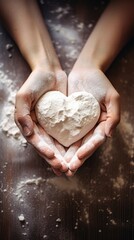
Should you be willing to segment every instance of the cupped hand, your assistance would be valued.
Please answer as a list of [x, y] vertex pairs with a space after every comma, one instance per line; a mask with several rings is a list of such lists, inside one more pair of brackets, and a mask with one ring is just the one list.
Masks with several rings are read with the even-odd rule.
[[[77, 170], [96, 150], [106, 139], [106, 137], [111, 137], [120, 119], [120, 104], [119, 95], [106, 76], [101, 70], [97, 69], [91, 69], [93, 70], [81, 71], [72, 71], [69, 76], [68, 81], [68, 96], [74, 92], [81, 91], [85, 91], [91, 93], [98, 101], [100, 105], [101, 109], [101, 114], [99, 120], [97, 124], [79, 143], [74, 145], [75, 150], [75, 154], [71, 153], [68, 158], [68, 152], [66, 153], [66, 157], [68, 160], [69, 169], [66, 174], [68, 176], [72, 176]], [[73, 145], [69, 147], [73, 149]]]
[[[55, 142], [52, 137], [50, 137], [38, 123], [35, 116], [34, 109], [35, 105], [38, 100], [44, 93], [48, 91], [55, 90], [60, 91], [66, 95], [67, 83], [67, 79], [66, 74], [62, 70], [52, 71], [44, 71], [44, 69], [36, 68], [38, 69], [33, 70], [29, 77], [24, 83], [18, 92], [16, 96], [15, 113], [15, 121], [21, 132], [28, 142], [34, 146], [37, 151], [50, 165], [54, 169], [55, 173], [59, 175], [61, 172], [65, 172], [68, 168], [66, 163], [62, 155], [56, 146]], [[62, 150], [64, 148], [61, 146]]]

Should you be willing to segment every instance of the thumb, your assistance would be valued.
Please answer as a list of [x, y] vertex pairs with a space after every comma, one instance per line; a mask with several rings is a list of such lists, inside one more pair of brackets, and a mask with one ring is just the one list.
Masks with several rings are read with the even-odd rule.
[[15, 116], [15, 121], [17, 125], [20, 129], [22, 133], [25, 137], [27, 137], [31, 135], [32, 135], [33, 131], [33, 122], [30, 116], [30, 115], [21, 116], [16, 113]]
[[31, 103], [29, 99], [29, 102], [28, 99], [22, 97], [18, 95], [17, 94], [16, 99], [15, 113], [14, 115], [15, 121], [20, 130], [25, 137], [27, 137], [31, 135], [32, 135], [33, 131], [34, 131], [33, 128], [34, 125], [31, 117], [30, 114]]
[[107, 137], [111, 137], [113, 133], [114, 130], [118, 124], [120, 120], [120, 105], [119, 96], [117, 93], [116, 96], [112, 97], [112, 98], [108, 104], [106, 105], [107, 111], [107, 118], [105, 126], [105, 133]]

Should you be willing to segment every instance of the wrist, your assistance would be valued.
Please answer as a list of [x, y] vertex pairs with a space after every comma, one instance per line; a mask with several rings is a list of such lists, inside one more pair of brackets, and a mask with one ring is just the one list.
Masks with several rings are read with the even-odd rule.
[[57, 56], [55, 52], [52, 52], [51, 48], [46, 50], [47, 47], [41, 46], [40, 46], [36, 44], [36, 46], [32, 46], [28, 49], [24, 48], [24, 50], [22, 49], [20, 49], [22, 54], [30, 67], [32, 71], [37, 68], [42, 68], [48, 70], [53, 70], [53, 71], [58, 68], [58, 69], [62, 67], [61, 66]]
[[52, 71], [54, 72], [58, 70], [61, 70], [61, 66], [59, 62], [54, 59], [47, 58], [46, 56], [42, 57], [37, 59], [36, 57], [35, 62], [33, 59], [29, 64], [32, 71], [36, 69], [41, 69], [47, 71]]
[[89, 57], [83, 58], [84, 57], [79, 57], [79, 60], [78, 58], [74, 65], [71, 72], [85, 72], [89, 71], [87, 72], [98, 69], [99, 70], [104, 71], [103, 68], [104, 67], [100, 65], [102, 64], [99, 64], [96, 60], [91, 58], [92, 57], [87, 56]]
[[98, 69], [104, 72], [106, 71], [109, 66], [109, 61], [107, 55], [106, 57], [105, 49], [100, 50], [95, 45], [91, 47], [91, 48], [85, 45], [83, 49], [73, 67], [73, 69], [78, 71], [79, 70], [85, 71], [94, 69]]

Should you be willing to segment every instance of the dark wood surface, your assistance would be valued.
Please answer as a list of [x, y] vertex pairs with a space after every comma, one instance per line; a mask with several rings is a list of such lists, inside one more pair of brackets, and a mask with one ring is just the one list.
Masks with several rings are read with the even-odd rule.
[[[134, 92], [134, 45], [132, 41], [127, 45], [116, 59], [108, 71], [107, 75], [112, 83], [120, 94], [122, 103], [121, 121], [112, 139], [108, 139], [79, 170], [73, 178], [69, 179], [65, 177], [56, 177], [43, 159], [38, 156], [33, 147], [29, 145], [23, 146], [19, 137], [12, 136], [10, 129], [3, 133], [3, 117], [7, 110], [7, 103], [10, 107], [14, 105], [8, 100], [11, 94], [18, 90], [27, 77], [30, 71], [15, 44], [1, 24], [0, 27], [0, 121], [1, 126], [0, 129], [0, 240], [39, 240], [43, 239], [52, 240], [134, 240], [134, 224], [133, 191], [134, 187], [133, 176], [134, 163], [133, 159], [134, 153], [134, 100], [133, 96]], [[40, 5], [63, 67], [68, 74], [88, 36], [92, 30], [97, 20], [106, 5], [101, 1], [89, 4], [85, 1], [62, 1], [58, 3], [57, 1], [45, 1], [45, 3]], [[10, 51], [6, 49], [9, 42], [14, 46]], [[24, 215], [24, 221], [20, 221], [18, 217], [22, 214]], [[8, 124], [10, 124], [10, 115], [9, 120]], [[4, 118], [8, 119], [8, 115]]]

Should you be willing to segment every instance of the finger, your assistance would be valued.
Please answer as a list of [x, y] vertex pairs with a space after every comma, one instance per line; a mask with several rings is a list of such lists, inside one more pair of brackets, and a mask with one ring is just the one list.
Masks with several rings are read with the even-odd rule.
[[69, 165], [69, 170], [70, 168], [71, 173], [69, 171], [69, 176], [71, 174], [71, 176], [75, 174], [75, 173], [78, 169], [79, 168], [83, 165], [84, 162], [88, 159], [89, 155], [86, 155], [86, 157], [82, 159], [80, 159], [76, 156], [73, 158]]
[[88, 134], [85, 140], [83, 141], [85, 142], [82, 146], [82, 147], [78, 149], [77, 154], [78, 158], [80, 159], [84, 159], [90, 157], [96, 150], [106, 139], [106, 137], [103, 129], [105, 126], [105, 122], [101, 122], [103, 123], [100, 123], [98, 127], [94, 130], [93, 134], [88, 136]]
[[107, 118], [105, 128], [105, 132], [106, 136], [111, 137], [112, 135], [114, 130], [118, 124], [120, 120], [120, 98], [118, 94], [115, 94], [115, 96], [113, 96], [108, 104], [106, 104], [107, 112]]
[[82, 160], [78, 159], [77, 155], [75, 153], [75, 155], [72, 159], [70, 163], [68, 164], [69, 170], [66, 174], [68, 176], [73, 176], [77, 170], [82, 164]]
[[58, 142], [55, 140], [54, 139], [55, 146], [62, 156], [64, 156], [66, 152], [65, 148]]
[[[42, 128], [38, 125], [34, 124], [34, 132], [35, 134], [33, 136], [29, 137], [29, 141], [36, 149], [41, 156], [46, 159], [47, 158], [48, 163], [55, 168], [61, 170], [61, 172], [66, 172], [68, 168], [68, 167], [62, 156], [58, 150], [55, 145], [55, 143], [52, 137], [51, 137], [45, 132], [43, 128]], [[48, 153], [48, 149], [52, 151], [51, 154], [53, 155], [49, 156]], [[51, 163], [50, 161], [51, 159]]]
[[70, 169], [64, 174], [68, 177], [73, 177], [75, 174], [77, 170], [75, 171], [71, 171]]
[[69, 169], [72, 171], [76, 171], [85, 161], [86, 160], [92, 155], [101, 144], [105, 141], [106, 137], [104, 134], [104, 128], [105, 124], [103, 121], [94, 131], [93, 135], [92, 136], [90, 132], [89, 135], [86, 136], [86, 139], [84, 139], [84, 144], [80, 147], [75, 155], [71, 161], [69, 165]]
[[37, 125], [38, 123], [38, 122], [35, 112], [35, 110], [32, 110], [30, 113], [30, 114], [32, 121], [36, 123]]
[[[65, 163], [64, 159], [57, 150], [57, 149], [54, 148], [54, 147], [51, 149], [54, 153], [53, 158], [52, 155], [48, 155], [48, 148], [45, 148], [43, 143], [43, 148], [39, 148], [41, 149], [38, 148], [39, 150], [37, 150], [40, 156], [46, 160], [49, 164], [50, 165], [54, 168], [55, 168], [56, 172], [58, 170], [62, 173], [67, 171], [68, 170], [68, 166], [66, 162]], [[36, 145], [36, 149], [37, 149], [37, 143]], [[50, 148], [48, 145], [46, 146]], [[50, 152], [50, 149], [49, 150]]]
[[67, 151], [64, 157], [64, 158], [67, 163], [69, 163], [77, 151], [81, 144], [82, 140], [80, 140], [70, 146]]
[[54, 157], [54, 152], [52, 148], [38, 135], [34, 133], [31, 136], [27, 137], [26, 138], [27, 141], [32, 145], [33, 145], [40, 155], [46, 157], [50, 159], [53, 159]]
[[57, 171], [57, 170], [61, 172], [62, 173], [67, 171], [68, 167], [67, 168], [65, 163], [64, 165], [64, 162], [60, 160], [55, 156], [53, 158], [49, 158], [46, 156], [46, 152], [44, 155], [44, 151], [42, 155], [41, 149], [39, 152], [36, 147], [36, 150], [39, 155], [53, 168]]
[[30, 111], [31, 103], [30, 99], [27, 98], [27, 96], [25, 96], [22, 94], [18, 92], [16, 96], [15, 111], [14, 118], [15, 116], [15, 121], [17, 125], [20, 129], [20, 130], [25, 137], [28, 136], [30, 136], [33, 132], [33, 122], [30, 115]]
[[56, 169], [52, 167], [53, 172], [58, 176], [61, 176], [62, 174], [62, 172], [61, 171]]
[[[53, 149], [55, 153], [55, 157], [59, 160], [57, 161], [60, 161], [61, 165], [61, 167], [59, 168], [61, 172], [66, 172], [68, 169], [68, 165], [63, 157], [65, 156], [61, 154], [61, 153], [55, 144], [55, 141], [53, 141]], [[64, 153], [63, 147], [59, 144], [57, 143], [60, 149], [62, 149], [62, 153]]]
[[[59, 167], [59, 170], [62, 172], [66, 172], [68, 170], [68, 166], [66, 162], [63, 157], [65, 154], [65, 150], [63, 146], [50, 136], [40, 127], [40, 132], [39, 134], [47, 145], [53, 149], [55, 158], [61, 163], [61, 167]], [[35, 131], [38, 132], [38, 129]]]
[[22, 116], [17, 116], [15, 113], [15, 121], [20, 130], [24, 136], [25, 137], [27, 137], [33, 134], [33, 122], [30, 116], [31, 115], [26, 114], [28, 115]]

